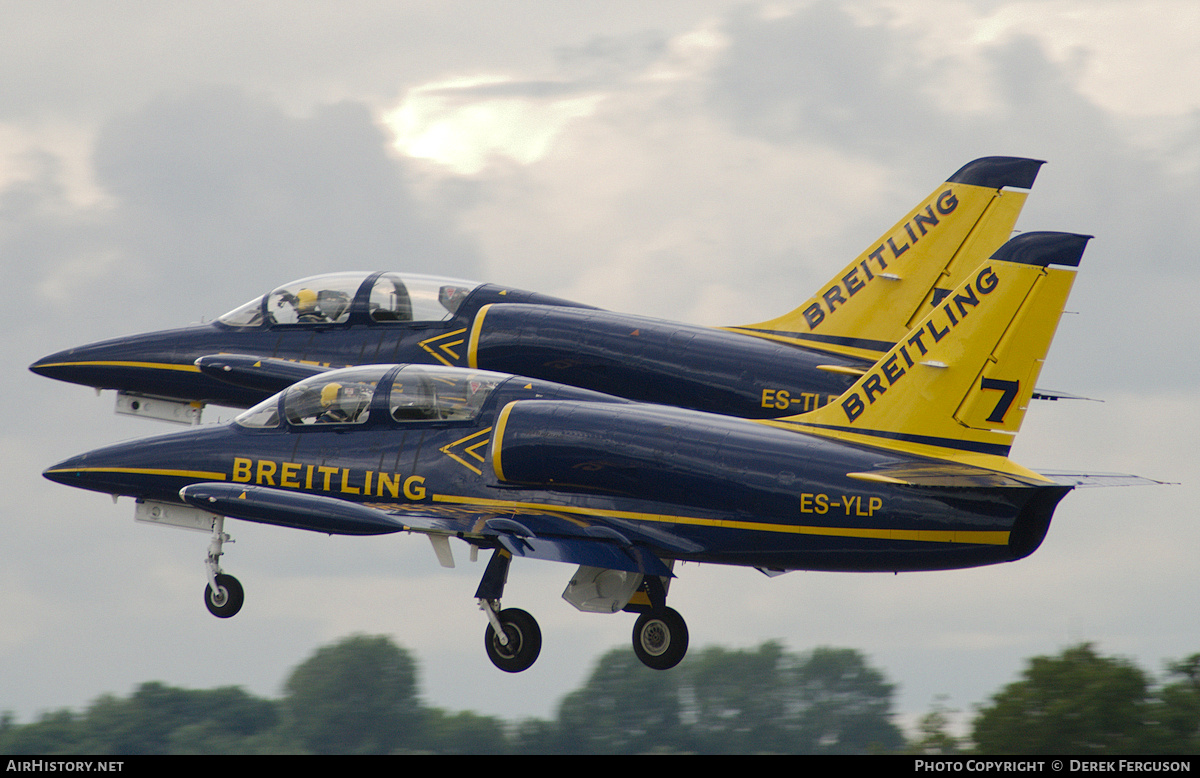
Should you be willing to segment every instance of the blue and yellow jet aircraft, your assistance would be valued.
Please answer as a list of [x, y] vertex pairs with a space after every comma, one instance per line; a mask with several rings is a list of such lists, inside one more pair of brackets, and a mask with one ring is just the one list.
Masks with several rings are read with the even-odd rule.
[[303, 279], [278, 288], [206, 324], [100, 342], [47, 356], [30, 367], [40, 375], [118, 392], [118, 411], [195, 422], [204, 403], [248, 407], [302, 378], [335, 367], [377, 363], [413, 363], [485, 369], [553, 381], [637, 400], [750, 418], [780, 417], [814, 409], [845, 391], [974, 268], [1009, 237], [1042, 161], [988, 156], [965, 165], [797, 309], [779, 318], [741, 327], [711, 328], [611, 312], [535, 293], [488, 284], [394, 273], [342, 273]]
[[798, 569], [832, 571], [908, 571], [962, 568], [1017, 560], [1039, 548], [1059, 500], [1089, 477], [1039, 475], [1007, 458], [1089, 237], [1062, 233], [1031, 233], [1015, 237], [972, 271], [835, 401], [806, 413], [768, 420], [750, 420], [630, 401], [548, 381], [455, 366], [391, 365], [358, 366], [310, 377], [240, 414], [235, 421], [95, 450], [50, 467], [44, 476], [69, 486], [136, 498], [139, 519], [211, 531], [205, 601], [213, 615], [231, 617], [243, 605], [243, 588], [221, 568], [226, 517], [326, 533], [360, 535], [412, 532], [428, 535], [443, 566], [453, 566], [452, 538], [492, 553], [476, 594], [488, 620], [486, 647], [491, 660], [504, 671], [519, 672], [534, 663], [542, 644], [539, 626], [527, 612], [499, 606], [510, 562], [516, 556], [579, 564], [564, 596], [579, 609], [594, 612], [637, 611], [632, 644], [642, 663], [666, 669], [682, 659], [688, 643], [686, 622], [666, 602], [674, 561], [753, 566], [769, 574]]

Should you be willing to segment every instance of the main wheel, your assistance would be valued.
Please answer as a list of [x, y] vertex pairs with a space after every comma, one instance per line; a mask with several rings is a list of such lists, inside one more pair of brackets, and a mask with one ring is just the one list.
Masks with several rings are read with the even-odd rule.
[[485, 648], [489, 658], [495, 666], [506, 672], [513, 673], [524, 671], [533, 664], [539, 655], [542, 641], [539, 627], [535, 619], [525, 611], [513, 608], [500, 611], [497, 615], [508, 641], [508, 645], [501, 645], [497, 635], [490, 623], [485, 632]]
[[214, 593], [211, 585], [207, 585], [205, 589], [205, 603], [210, 613], [219, 618], [229, 618], [235, 615], [241, 608], [244, 602], [244, 591], [239, 581], [231, 575], [219, 574], [216, 578], [217, 589]]
[[633, 632], [633, 646], [636, 655], [641, 662], [652, 669], [664, 670], [674, 667], [683, 659], [688, 647], [688, 632], [685, 621], [676, 611], [669, 607], [640, 614], [635, 624]]

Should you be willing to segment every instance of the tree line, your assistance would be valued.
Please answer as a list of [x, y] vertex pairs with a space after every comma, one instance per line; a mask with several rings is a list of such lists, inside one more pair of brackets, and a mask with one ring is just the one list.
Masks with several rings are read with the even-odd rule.
[[1200, 653], [1169, 666], [1160, 682], [1125, 658], [1101, 656], [1090, 643], [1072, 646], [1059, 655], [1031, 658], [1019, 679], [1001, 689], [975, 711], [967, 737], [951, 732], [951, 713], [938, 704], [920, 720], [917, 733], [907, 739], [893, 719], [894, 685], [857, 650], [831, 647], [793, 654], [774, 641], [744, 651], [713, 647], [697, 651], [672, 672], [649, 671], [625, 648], [602, 655], [585, 685], [562, 698], [555, 718], [511, 721], [469, 712], [449, 712], [422, 703], [415, 660], [387, 637], [355, 635], [318, 650], [288, 675], [280, 699], [261, 699], [235, 686], [193, 691], [145, 682], [125, 698], [105, 694], [81, 712], [64, 709], [44, 714], [29, 724], [19, 724], [11, 713], [0, 714], [0, 754], [341, 754], [430, 753], [488, 754], [777, 753], [832, 754], [893, 753], [1081, 754], [1194, 753], [1200, 748]]

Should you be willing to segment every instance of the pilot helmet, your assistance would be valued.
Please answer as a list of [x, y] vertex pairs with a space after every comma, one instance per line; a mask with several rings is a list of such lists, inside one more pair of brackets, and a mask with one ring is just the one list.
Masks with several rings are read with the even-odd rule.
[[322, 387], [320, 395], [320, 401], [323, 408], [330, 408], [337, 401], [342, 385], [336, 382], [332, 382]]
[[310, 311], [316, 308], [318, 298], [318, 294], [313, 290], [306, 288], [301, 288], [296, 294], [297, 308], [302, 311]]

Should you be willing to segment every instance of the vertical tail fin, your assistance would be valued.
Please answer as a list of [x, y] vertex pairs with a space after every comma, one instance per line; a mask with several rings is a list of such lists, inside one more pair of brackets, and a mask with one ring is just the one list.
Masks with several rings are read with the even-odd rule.
[[780, 421], [842, 439], [964, 461], [977, 454], [1006, 457], [1025, 414], [1040, 369], [1051, 342], [1089, 236], [1065, 233], [1037, 232], [1015, 236], [973, 271], [841, 397], [820, 409]]
[[1029, 192], [1004, 190], [1008, 187], [1031, 188], [1043, 161], [1011, 157], [985, 157], [966, 164], [821, 288], [820, 292], [786, 315], [760, 323], [731, 328], [747, 334], [782, 340], [874, 361], [900, 339], [952, 288], [959, 285], [969, 272], [1008, 239]]

